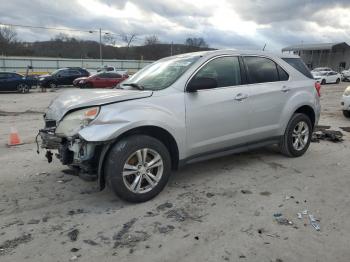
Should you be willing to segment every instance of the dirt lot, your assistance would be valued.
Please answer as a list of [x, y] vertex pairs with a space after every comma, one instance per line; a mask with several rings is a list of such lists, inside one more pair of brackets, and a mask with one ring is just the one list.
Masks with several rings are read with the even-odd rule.
[[[37, 131], [42, 125], [42, 111], [59, 92], [16, 94], [0, 94], [0, 261], [260, 261], [350, 261], [349, 241], [350, 237], [350, 163], [349, 158], [350, 134], [343, 131], [345, 141], [339, 144], [325, 141], [312, 144], [308, 152], [301, 158], [291, 159], [280, 155], [273, 148], [261, 149], [249, 153], [239, 154], [191, 165], [173, 174], [169, 184], [161, 194], [151, 201], [138, 205], [126, 203], [115, 197], [110, 190], [96, 191], [96, 182], [86, 182], [75, 176], [55, 159], [52, 164], [47, 163], [42, 152], [37, 156], [34, 140]], [[329, 125], [334, 129], [350, 126], [350, 120], [345, 119], [339, 109], [339, 99], [347, 84], [323, 86], [322, 104], [323, 108], [320, 124]], [[11, 126], [15, 126], [26, 144], [8, 149], [5, 145]], [[297, 213], [306, 209], [319, 220], [321, 230], [317, 231], [311, 226], [307, 218], [298, 219]], [[274, 217], [275, 213], [282, 213], [282, 217], [292, 221], [292, 225], [279, 225]]]

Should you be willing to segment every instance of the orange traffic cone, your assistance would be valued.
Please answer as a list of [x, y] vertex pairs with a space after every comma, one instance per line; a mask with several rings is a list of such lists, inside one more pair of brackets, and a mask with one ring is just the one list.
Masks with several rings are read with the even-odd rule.
[[9, 140], [7, 145], [9, 146], [13, 146], [20, 145], [22, 144], [18, 133], [17, 129], [13, 127], [11, 127], [10, 131]]

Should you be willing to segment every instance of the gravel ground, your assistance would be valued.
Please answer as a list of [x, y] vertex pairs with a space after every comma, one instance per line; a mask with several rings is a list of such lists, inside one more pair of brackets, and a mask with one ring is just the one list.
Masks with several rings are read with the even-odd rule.
[[[344, 141], [340, 143], [324, 141], [313, 143], [304, 157], [292, 159], [278, 154], [274, 148], [266, 148], [190, 165], [172, 175], [169, 184], [159, 196], [148, 202], [140, 204], [130, 204], [122, 201], [109, 190], [97, 191], [95, 182], [82, 181], [63, 166], [56, 159], [48, 165], [43, 152], [37, 156], [34, 140], [38, 129], [43, 126], [42, 113], [52, 98], [63, 90], [55, 92], [40, 93], [35, 91], [29, 94], [0, 94], [0, 167], [0, 261], [202, 261], [350, 261], [349, 237], [350, 233], [350, 214], [349, 133], [344, 132]], [[350, 120], [344, 118], [340, 110], [339, 102], [341, 95], [347, 84], [343, 83], [339, 85], [327, 85], [322, 87], [322, 104], [323, 108], [320, 125], [329, 125], [335, 130], [350, 125]], [[25, 144], [11, 148], [5, 147], [11, 126], [16, 127]], [[306, 210], [317, 219], [321, 228], [318, 232], [311, 226], [307, 217], [298, 220], [297, 213]], [[282, 214], [279, 225], [274, 215]]]

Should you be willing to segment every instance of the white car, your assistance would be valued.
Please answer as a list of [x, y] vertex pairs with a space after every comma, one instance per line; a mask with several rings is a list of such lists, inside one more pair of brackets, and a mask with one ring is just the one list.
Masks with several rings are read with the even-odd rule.
[[343, 94], [341, 104], [343, 113], [345, 117], [350, 118], [350, 86], [348, 86], [345, 90]]
[[97, 69], [98, 74], [100, 72], [112, 72], [117, 73], [123, 75], [128, 75], [128, 71], [127, 70], [117, 69], [116, 67], [110, 66], [105, 66], [103, 67]]
[[314, 72], [311, 72], [315, 80], [323, 85], [323, 84], [332, 83], [336, 83], [338, 84], [341, 80], [342, 77], [340, 73], [333, 71], [324, 71], [318, 72], [312, 71]]
[[314, 69], [310, 72], [312, 73], [321, 72], [326, 72], [333, 71], [331, 68], [327, 67], [319, 67]]
[[343, 70], [341, 73], [343, 82], [344, 81], [350, 81], [350, 69], [346, 70]]

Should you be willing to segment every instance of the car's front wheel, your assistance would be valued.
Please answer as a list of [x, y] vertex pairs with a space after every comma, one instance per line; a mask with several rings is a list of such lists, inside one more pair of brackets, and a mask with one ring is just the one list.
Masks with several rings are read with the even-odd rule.
[[52, 81], [49, 85], [50, 88], [53, 89], [57, 88], [57, 85], [53, 82]]
[[301, 113], [297, 113], [292, 116], [289, 122], [286, 129], [285, 133], [281, 139], [280, 146], [280, 151], [285, 155], [291, 157], [297, 157], [301, 156], [305, 153], [309, 146], [311, 140], [312, 132], [312, 126], [310, 118], [306, 115]]
[[350, 118], [350, 111], [348, 110], [343, 110], [343, 114], [346, 118]]
[[340, 83], [340, 79], [339, 77], [336, 81], [336, 84], [339, 84]]
[[324, 79], [322, 79], [321, 84], [321, 85], [325, 85], [326, 84], [326, 80]]
[[130, 202], [143, 202], [149, 200], [159, 194], [165, 186], [169, 178], [171, 170], [171, 161], [169, 152], [162, 142], [152, 137], [144, 135], [132, 135], [121, 140], [114, 145], [109, 152], [104, 165], [104, 169], [107, 183], [120, 198]]

